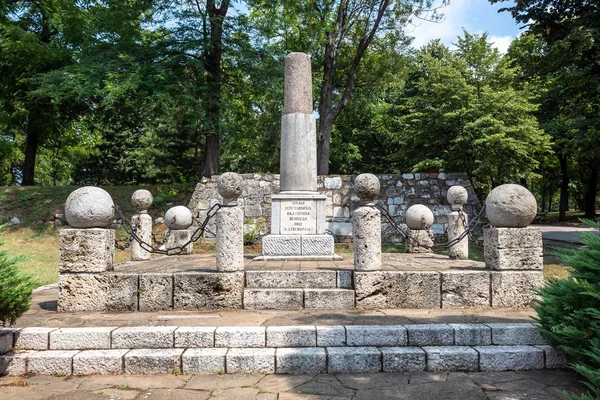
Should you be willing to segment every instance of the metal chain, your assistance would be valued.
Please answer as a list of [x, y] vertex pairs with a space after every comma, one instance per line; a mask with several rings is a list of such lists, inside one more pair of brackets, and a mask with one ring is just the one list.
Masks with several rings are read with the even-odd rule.
[[[206, 227], [208, 223], [216, 214], [220, 208], [230, 207], [234, 207], [237, 205], [235, 204], [228, 205], [216, 204], [210, 208], [205, 219], [200, 226], [194, 230], [189, 240], [183, 244], [179, 246], [163, 250], [143, 241], [137, 234], [140, 224], [140, 219], [138, 213], [138, 222], [135, 227], [131, 225], [122, 212], [119, 207], [115, 205], [114, 207], [119, 217], [117, 221], [124, 229], [129, 236], [128, 242], [124, 245], [121, 245], [115, 241], [115, 245], [118, 249], [123, 250], [130, 246], [134, 239], [140, 246], [144, 250], [150, 253], [168, 255], [177, 255], [183, 253], [185, 248], [200, 238], [204, 232], [209, 230]], [[170, 228], [166, 233], [163, 241], [157, 242], [153, 234], [153, 242], [159, 245], [165, 244], [171, 232]]]
[[[481, 209], [478, 215], [473, 218], [469, 224], [467, 224], [466, 217], [462, 209], [458, 211], [459, 217], [465, 229], [460, 235], [452, 240], [445, 243], [440, 243], [432, 245], [423, 244], [414, 238], [412, 238], [390, 214], [388, 210], [380, 204], [376, 204], [371, 206], [379, 209], [381, 213], [395, 231], [400, 234], [402, 240], [405, 244], [409, 243], [415, 246], [433, 250], [438, 249], [445, 249], [454, 246], [468, 236], [470, 240], [480, 245], [480, 241], [475, 238], [473, 234], [474, 229], [479, 223], [485, 210], [485, 204]], [[433, 240], [433, 234], [428, 227], [427, 230], [428, 234]], [[445, 234], [447, 238], [447, 229]]]

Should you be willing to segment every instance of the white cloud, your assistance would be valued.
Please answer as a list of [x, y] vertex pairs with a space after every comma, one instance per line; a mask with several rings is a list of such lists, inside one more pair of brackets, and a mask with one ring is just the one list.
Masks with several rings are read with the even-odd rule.
[[[412, 46], [418, 49], [434, 39], [441, 39], [442, 43], [448, 46], [455, 42], [457, 37], [462, 35], [462, 27], [467, 25], [466, 16], [466, 12], [469, 7], [469, 0], [452, 0], [449, 5], [439, 9], [440, 13], [444, 14], [444, 18], [442, 22], [431, 22], [415, 19], [413, 22], [414, 26], [412, 30], [408, 27], [407, 34], [414, 37]], [[439, 0], [435, 2], [438, 7], [441, 2]]]
[[501, 54], [506, 54], [508, 48], [513, 40], [513, 39], [514, 38], [509, 35], [505, 36], [492, 36], [488, 38], [488, 42], [490, 42], [494, 48], [495, 46]]

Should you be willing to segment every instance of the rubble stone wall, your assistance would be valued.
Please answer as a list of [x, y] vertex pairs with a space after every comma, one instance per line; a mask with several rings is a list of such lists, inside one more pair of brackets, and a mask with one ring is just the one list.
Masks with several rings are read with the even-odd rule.
[[[406, 173], [404, 174], [387, 174], [377, 175], [381, 183], [381, 189], [378, 202], [386, 207], [391, 215], [399, 222], [403, 222], [406, 209], [414, 204], [425, 204], [431, 209], [435, 217], [435, 223], [432, 229], [436, 234], [443, 234], [447, 225], [447, 215], [451, 210], [446, 200], [447, 188], [457, 185], [465, 187], [469, 194], [468, 202], [465, 206], [465, 212], [472, 218], [479, 212], [481, 205], [466, 174], [462, 173], [451, 174], [439, 173]], [[327, 207], [326, 211], [327, 229], [341, 242], [351, 241], [352, 232], [351, 213], [359, 206], [359, 200], [354, 191], [354, 180], [357, 175], [330, 175], [318, 177], [318, 192], [327, 195]], [[258, 236], [269, 233], [271, 214], [271, 195], [280, 192], [280, 177], [276, 174], [243, 174], [244, 190], [239, 202], [244, 211], [246, 233], [254, 232]], [[217, 192], [216, 182], [220, 176], [214, 176], [209, 179], [205, 178], [198, 183], [189, 205], [195, 217], [203, 220], [211, 206], [223, 201]], [[394, 241], [398, 239], [384, 218], [382, 218], [383, 237], [384, 241]], [[216, 229], [212, 220], [208, 227], [207, 237], [212, 237]]]

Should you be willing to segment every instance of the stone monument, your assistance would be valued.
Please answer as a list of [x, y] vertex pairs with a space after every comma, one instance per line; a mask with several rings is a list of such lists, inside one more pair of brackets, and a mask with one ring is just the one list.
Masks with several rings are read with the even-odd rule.
[[[151, 244], [152, 242], [152, 218], [148, 213], [148, 209], [151, 205], [153, 201], [153, 195], [147, 190], [142, 189], [134, 191], [131, 200], [132, 205], [138, 210], [138, 214], [132, 217], [131, 224], [136, 230], [136, 234], [144, 243]], [[134, 239], [131, 244], [131, 261], [141, 261], [151, 259], [151, 253], [146, 250]]]
[[317, 193], [316, 121], [313, 112], [311, 65], [308, 54], [294, 52], [288, 55], [285, 64], [284, 99], [284, 113], [282, 117], [280, 163], [280, 193], [272, 196], [271, 234], [263, 238], [261, 259], [342, 259], [334, 253], [334, 237], [325, 233], [325, 213], [327, 196]]
[[[448, 189], [447, 198], [452, 210], [448, 215], [448, 242], [456, 240], [462, 235], [468, 227], [468, 215], [462, 211], [465, 203], [466, 205], [468, 198], [468, 192], [463, 186], [453, 186]], [[469, 249], [468, 237], [466, 234], [462, 239], [449, 248], [449, 257], [452, 259], [459, 259], [464, 260], [468, 259]]]

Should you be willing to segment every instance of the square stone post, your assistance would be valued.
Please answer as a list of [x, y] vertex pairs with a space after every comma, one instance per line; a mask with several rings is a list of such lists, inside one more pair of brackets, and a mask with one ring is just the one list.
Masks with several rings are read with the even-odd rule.
[[[134, 215], [131, 220], [132, 227], [134, 227], [136, 236], [145, 243], [152, 245], [152, 217], [148, 213], [148, 208], [152, 205], [153, 197], [149, 190], [141, 189], [133, 193], [131, 201], [132, 205], [136, 207], [138, 211], [138, 215]], [[151, 259], [151, 253], [146, 250], [135, 240], [131, 243], [131, 261], [141, 261]]]
[[352, 213], [353, 240], [354, 246], [354, 266], [356, 271], [374, 271], [381, 270], [381, 214], [379, 210], [375, 208], [373, 201], [380, 191], [380, 183], [378, 178], [372, 174], [360, 174], [355, 180], [355, 191], [357, 195], [361, 200], [361, 206]]
[[[465, 233], [465, 231], [468, 227], [468, 215], [463, 212], [463, 206], [467, 203], [468, 197], [468, 192], [463, 186], [453, 186], [448, 189], [447, 195], [447, 199], [453, 210], [447, 215], [448, 221], [448, 242], [456, 240]], [[466, 234], [462, 239], [449, 248], [449, 257], [452, 259], [468, 259], [469, 249], [468, 237]]]
[[64, 229], [60, 232], [59, 241], [59, 273], [96, 273], [109, 271], [113, 270], [115, 242], [115, 230], [111, 229], [97, 228], [91, 228], [87, 229]]
[[223, 197], [225, 207], [219, 209], [216, 215], [216, 224], [217, 228], [216, 239], [216, 264], [218, 272], [244, 271], [244, 249], [243, 245], [244, 237], [244, 211], [237, 205], [237, 201], [242, 192], [243, 182], [242, 177], [238, 174], [229, 172], [221, 175], [217, 184], [218, 193]]

